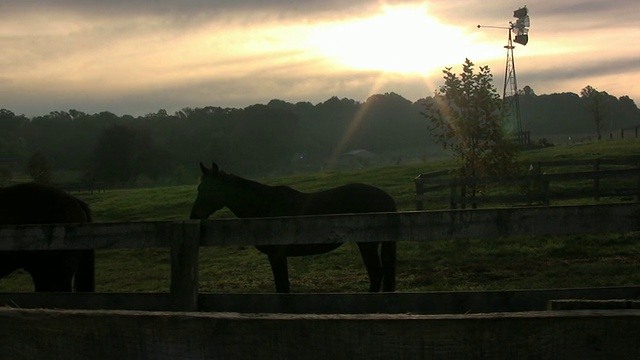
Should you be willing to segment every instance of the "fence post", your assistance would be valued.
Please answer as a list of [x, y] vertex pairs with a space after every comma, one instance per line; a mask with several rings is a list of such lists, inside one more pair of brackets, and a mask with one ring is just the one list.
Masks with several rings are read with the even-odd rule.
[[450, 186], [450, 209], [456, 209], [457, 207], [457, 190], [456, 181], [455, 179], [451, 181]]
[[640, 203], [640, 161], [638, 161], [637, 164], [638, 173], [637, 184], [637, 188], [638, 192], [637, 195], [636, 202]]
[[423, 210], [424, 192], [425, 194], [424, 187], [424, 180], [422, 177], [422, 173], [415, 178], [416, 193], [415, 198], [415, 204], [416, 210]]
[[550, 183], [548, 179], [543, 179], [542, 182], [543, 188], [543, 192], [544, 196], [543, 199], [543, 203], [545, 206], [549, 206], [550, 204], [550, 193], [549, 195], [550, 187]]
[[533, 192], [532, 200], [537, 202], [545, 206], [549, 206], [550, 202], [549, 197], [549, 179], [544, 178], [542, 170], [542, 164], [538, 160], [533, 166], [533, 185], [532, 194]]
[[198, 288], [199, 284], [198, 277], [198, 260], [200, 240], [200, 221], [194, 220], [189, 220], [172, 224], [171, 270], [171, 283], [170, 287], [171, 299], [171, 311], [198, 311]]
[[594, 173], [595, 171], [594, 178], [594, 199], [597, 201], [601, 200], [600, 199], [600, 195], [599, 197], [600, 191], [600, 183], [599, 178], [600, 164], [600, 159], [596, 157], [594, 165]]

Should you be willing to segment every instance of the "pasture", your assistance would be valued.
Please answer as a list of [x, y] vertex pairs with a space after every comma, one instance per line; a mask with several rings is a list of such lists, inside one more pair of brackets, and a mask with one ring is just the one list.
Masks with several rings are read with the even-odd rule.
[[[404, 292], [447, 290], [489, 290], [636, 285], [640, 283], [640, 244], [637, 232], [604, 236], [534, 237], [513, 239], [501, 238], [486, 240], [442, 240], [425, 243], [401, 242], [398, 247], [397, 291]], [[195, 197], [199, 171], [196, 158], [193, 169], [194, 179], [192, 185], [132, 190], [111, 190], [103, 193], [75, 194], [92, 205], [96, 222], [167, 220], [182, 220], [187, 218]], [[273, 281], [267, 257], [251, 247], [226, 247], [202, 248], [200, 255], [200, 292], [230, 293], [274, 292]], [[101, 250], [96, 253], [96, 292], [166, 292], [169, 287], [169, 251], [160, 249], [137, 250]], [[393, 195], [400, 210], [412, 210], [415, 190], [413, 179], [417, 174], [453, 167], [451, 160], [419, 164], [375, 168], [359, 171], [304, 174], [258, 180], [271, 184], [286, 184], [303, 191], [315, 191], [351, 182], [363, 182], [378, 186]], [[292, 292], [359, 292], [367, 290], [368, 280], [356, 246], [349, 244], [327, 254], [289, 259]], [[623, 140], [561, 146], [522, 153], [523, 160], [532, 161], [640, 155], [637, 140]], [[0, 291], [32, 291], [30, 280], [25, 274], [15, 274], [0, 281]], [[426, 204], [426, 209], [445, 209], [447, 204]], [[230, 217], [230, 213], [222, 212], [215, 217]]]

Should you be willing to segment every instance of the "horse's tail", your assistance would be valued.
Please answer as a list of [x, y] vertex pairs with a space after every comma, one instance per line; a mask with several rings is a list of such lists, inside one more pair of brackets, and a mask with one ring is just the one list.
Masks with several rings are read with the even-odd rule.
[[[82, 250], [82, 255], [74, 277], [74, 287], [76, 292], [95, 292], [95, 252], [92, 248], [88, 250]], [[85, 214], [86, 222], [92, 222], [93, 218], [92, 213], [89, 207], [85, 202], [78, 200], [80, 206]]]
[[396, 249], [397, 245], [396, 242], [387, 241], [381, 243], [381, 262], [383, 274], [382, 291], [387, 292], [391, 292], [395, 291], [396, 285]]

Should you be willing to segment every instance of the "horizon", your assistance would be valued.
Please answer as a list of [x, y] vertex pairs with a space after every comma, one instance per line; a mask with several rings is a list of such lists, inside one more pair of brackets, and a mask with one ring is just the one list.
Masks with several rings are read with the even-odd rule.
[[258, 1], [196, 1], [181, 3], [164, 0], [134, 0], [109, 2], [69, 0], [8, 0], [0, 4], [0, 46], [5, 50], [0, 69], [0, 107], [29, 117], [73, 109], [87, 113], [111, 112], [118, 115], [142, 116], [163, 109], [170, 113], [189, 107], [214, 106], [240, 108], [277, 99], [290, 103], [309, 102], [315, 105], [334, 96], [364, 102], [371, 95], [394, 92], [412, 102], [431, 96], [443, 82], [441, 70], [450, 66], [458, 74], [466, 57], [478, 67], [488, 65], [494, 77], [494, 85], [501, 95], [506, 57], [506, 30], [477, 28], [478, 23], [484, 26], [508, 26], [514, 20], [513, 11], [527, 5], [531, 19], [529, 43], [514, 49], [519, 88], [529, 85], [537, 94], [576, 93], [588, 85], [617, 97], [640, 98], [640, 50], [630, 46], [640, 35], [636, 17], [640, 4], [637, 0], [589, 1], [570, 0], [562, 2], [543, 0], [530, 4], [499, 0], [490, 4], [477, 0], [460, 1], [453, 4], [431, 1], [383, 1], [359, 0], [349, 3], [327, 0], [304, 0], [294, 4], [280, 0]]
[[[313, 106], [316, 106], [326, 102], [333, 98], [352, 100], [361, 105], [365, 104], [370, 97], [377, 96], [384, 96], [393, 93], [414, 104], [428, 97], [425, 97], [414, 100], [409, 99], [398, 93], [392, 92], [386, 93], [372, 94], [362, 101], [346, 97], [340, 97], [335, 95], [323, 100], [317, 102], [313, 102], [304, 100], [293, 102], [286, 101], [281, 99], [274, 98], [262, 103], [249, 104], [245, 106], [235, 107], [231, 106], [227, 107], [214, 104], [205, 104], [201, 106], [191, 107], [192, 109], [209, 107], [224, 108], [240, 110], [257, 105], [267, 105], [272, 101], [282, 101], [288, 104], [295, 105], [299, 103], [309, 103]], [[166, 110], [169, 116], [174, 116], [176, 112], [183, 110], [188, 107], [179, 108], [174, 111], [170, 111], [161, 107], [154, 111], [144, 114], [135, 115], [126, 113], [117, 113], [108, 109], [94, 112], [83, 112], [87, 115], [91, 115], [98, 114], [102, 112], [109, 112], [119, 117], [130, 116], [135, 117], [133, 118], [143, 117], [149, 114], [156, 114], [160, 110]], [[55, 111], [68, 112], [71, 110], [75, 110], [82, 111], [77, 109], [56, 109], [45, 113], [32, 115], [22, 114], [9, 109], [2, 108], [11, 111], [13, 111], [16, 116], [24, 115], [28, 118], [32, 118], [49, 115], [50, 113]], [[534, 88], [535, 96], [549, 96], [561, 94], [572, 94], [580, 97], [579, 92], [556, 92], [539, 94]], [[605, 90], [599, 90], [618, 99], [624, 95], [611, 94]], [[640, 109], [640, 108], [636, 102], [636, 108]], [[635, 99], [631, 98], [635, 102]]]

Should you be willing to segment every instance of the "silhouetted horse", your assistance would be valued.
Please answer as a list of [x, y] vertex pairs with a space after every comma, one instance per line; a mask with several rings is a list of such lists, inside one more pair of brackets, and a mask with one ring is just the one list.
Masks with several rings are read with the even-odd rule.
[[[76, 291], [93, 292], [95, 287], [94, 274], [94, 250], [50, 250], [38, 251], [0, 251], [0, 279], [20, 268], [30, 273], [34, 283], [36, 291], [72, 291], [72, 279], [75, 273], [74, 286]], [[83, 223], [92, 221], [91, 211], [86, 203], [56, 188], [32, 183], [26, 183], [0, 188], [0, 225], [52, 224], [57, 223]]]
[[[245, 179], [220, 171], [215, 163], [209, 170], [200, 162], [202, 174], [197, 197], [191, 211], [190, 218], [204, 220], [216, 211], [226, 206], [239, 218], [357, 213], [378, 212], [396, 212], [396, 205], [392, 197], [381, 189], [366, 184], [350, 184], [323, 191], [311, 193], [303, 193], [286, 186], [271, 186]], [[357, 244], [368, 272], [370, 283], [369, 292], [383, 291], [395, 291], [396, 242], [361, 242]], [[273, 273], [277, 292], [286, 293], [290, 292], [287, 261], [287, 257], [319, 254], [334, 250], [342, 244], [330, 244], [259, 245], [255, 247], [268, 256]], [[379, 257], [377, 248], [382, 244]]]

